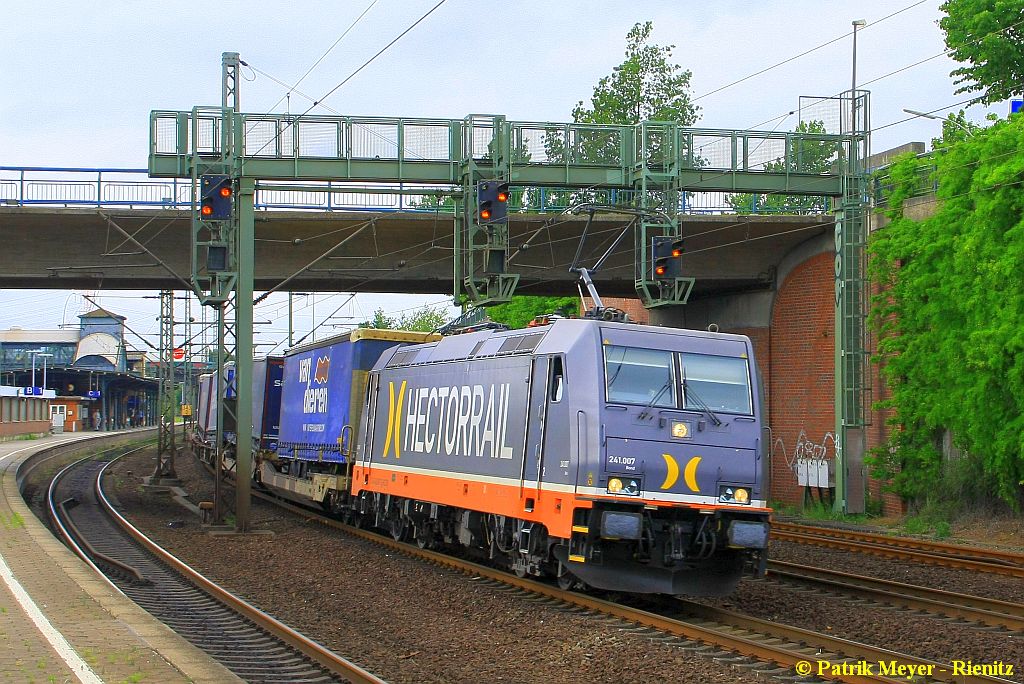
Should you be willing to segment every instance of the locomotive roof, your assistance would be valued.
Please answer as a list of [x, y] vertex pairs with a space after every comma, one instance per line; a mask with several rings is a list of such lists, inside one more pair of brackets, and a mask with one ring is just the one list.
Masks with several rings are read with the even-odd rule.
[[601, 321], [592, 319], [559, 319], [549, 325], [513, 330], [487, 330], [444, 337], [440, 341], [399, 348], [385, 365], [389, 367], [499, 356], [558, 353], [567, 351], [583, 338], [600, 336], [606, 344], [608, 334], [618, 337], [646, 333], [664, 334], [705, 338], [736, 343], [746, 343], [746, 336], [687, 329]]
[[440, 334], [414, 331], [367, 328], [361, 328], [288, 349], [285, 353], [285, 357], [306, 351], [325, 347], [345, 342], [356, 342], [362, 340], [373, 340], [388, 341], [398, 343], [420, 343], [441, 339]]

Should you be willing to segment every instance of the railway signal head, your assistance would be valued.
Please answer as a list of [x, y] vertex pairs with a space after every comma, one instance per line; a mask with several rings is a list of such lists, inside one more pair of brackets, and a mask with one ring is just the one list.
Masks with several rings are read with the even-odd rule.
[[477, 184], [477, 216], [480, 224], [501, 222], [507, 220], [507, 208], [509, 196], [509, 184], [494, 180], [486, 180]]
[[674, 280], [682, 275], [681, 258], [685, 250], [682, 239], [674, 239], [670, 237], [655, 237], [652, 241], [652, 273], [655, 280]]
[[201, 217], [206, 220], [229, 220], [233, 217], [234, 191], [232, 180], [229, 176], [208, 174], [201, 177], [200, 186], [201, 197], [200, 206]]

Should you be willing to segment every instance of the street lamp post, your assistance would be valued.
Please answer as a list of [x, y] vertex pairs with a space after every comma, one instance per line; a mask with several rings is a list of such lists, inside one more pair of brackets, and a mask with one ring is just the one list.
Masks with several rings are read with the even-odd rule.
[[964, 125], [954, 118], [946, 118], [930, 113], [922, 112], [905, 108], [902, 111], [909, 114], [918, 117], [940, 121], [944, 123], [952, 123], [958, 126], [970, 136], [973, 132], [970, 127]]
[[32, 358], [31, 378], [31, 382], [32, 392], [34, 395], [34, 389], [36, 386], [36, 377], [35, 373], [36, 365], [36, 356], [43, 354], [43, 348], [35, 350], [32, 350], [28, 352]]
[[46, 359], [55, 356], [51, 353], [41, 353], [37, 355], [43, 359], [43, 364], [42, 387], [44, 392], [47, 384], [47, 370]]
[[857, 77], [857, 35], [858, 29], [867, 25], [866, 20], [860, 19], [852, 21], [853, 31], [852, 70], [851, 95], [851, 124], [850, 129], [852, 133], [856, 130], [856, 99]]

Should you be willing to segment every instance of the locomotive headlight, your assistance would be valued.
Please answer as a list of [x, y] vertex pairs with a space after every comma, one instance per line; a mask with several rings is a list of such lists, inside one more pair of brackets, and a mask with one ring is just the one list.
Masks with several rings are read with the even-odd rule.
[[609, 493], [626, 495], [631, 496], [635, 496], [639, 495], [641, 491], [640, 480], [637, 478], [627, 478], [613, 477], [608, 480], [607, 490]]
[[671, 428], [671, 433], [674, 438], [688, 438], [690, 435], [690, 427], [688, 423], [679, 421], [673, 421]]
[[720, 487], [719, 503], [746, 505], [750, 503], [750, 493], [749, 489], [741, 487], [724, 486]]

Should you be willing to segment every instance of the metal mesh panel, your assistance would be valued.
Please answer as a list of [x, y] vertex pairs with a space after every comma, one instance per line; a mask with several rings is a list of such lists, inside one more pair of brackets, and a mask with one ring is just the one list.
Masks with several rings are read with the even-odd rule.
[[294, 124], [298, 129], [299, 156], [308, 157], [316, 157], [335, 158], [339, 157], [339, 122], [298, 121]]
[[215, 117], [206, 117], [204, 116], [195, 121], [197, 141], [192, 141], [193, 131], [193, 126], [191, 121], [189, 128], [189, 149], [194, 149], [201, 153], [215, 153], [220, 151], [220, 119]]
[[471, 157], [475, 159], [488, 158], [492, 158], [491, 149], [492, 143], [494, 139], [494, 130], [493, 125], [473, 123], [469, 131], [469, 135], [466, 143]]
[[281, 120], [278, 124], [280, 132], [278, 144], [281, 151], [282, 156], [289, 157], [293, 157], [297, 155], [297, 151], [295, 148], [295, 139], [296, 127], [293, 120], [289, 118]]
[[447, 125], [435, 125], [405, 124], [403, 132], [403, 158], [410, 160], [450, 160], [449, 139], [449, 129]]
[[16, 183], [12, 182], [0, 182], [0, 200], [14, 200], [18, 199], [18, 187]]
[[377, 124], [353, 122], [351, 129], [351, 153], [353, 158], [378, 159], [386, 159], [393, 160], [398, 159], [398, 124]]
[[552, 127], [545, 128], [535, 127], [514, 127], [513, 132], [513, 163], [558, 163], [564, 161], [566, 135], [564, 128]]
[[[799, 101], [799, 122], [805, 124], [813, 122], [819, 122], [824, 125], [826, 134], [840, 134], [844, 132], [844, 124], [849, 117], [849, 97], [814, 97], [800, 96]], [[843, 110], [846, 110], [845, 117]]]
[[756, 137], [752, 135], [746, 138], [746, 153], [745, 168], [751, 171], [774, 171], [784, 170], [786, 151], [786, 139], [779, 137]]
[[278, 124], [278, 120], [259, 120], [247, 119], [244, 123], [244, 155], [249, 156], [279, 156], [280, 152], [278, 148], [279, 139], [276, 135]]
[[694, 135], [691, 142], [694, 168], [732, 170], [732, 136]]
[[622, 131], [617, 129], [604, 129], [575, 127], [571, 130], [573, 157], [573, 163], [584, 164], [621, 165], [621, 153]]
[[154, 124], [155, 146], [155, 152], [158, 154], [174, 154], [177, 150], [177, 122], [176, 117], [157, 117]]

